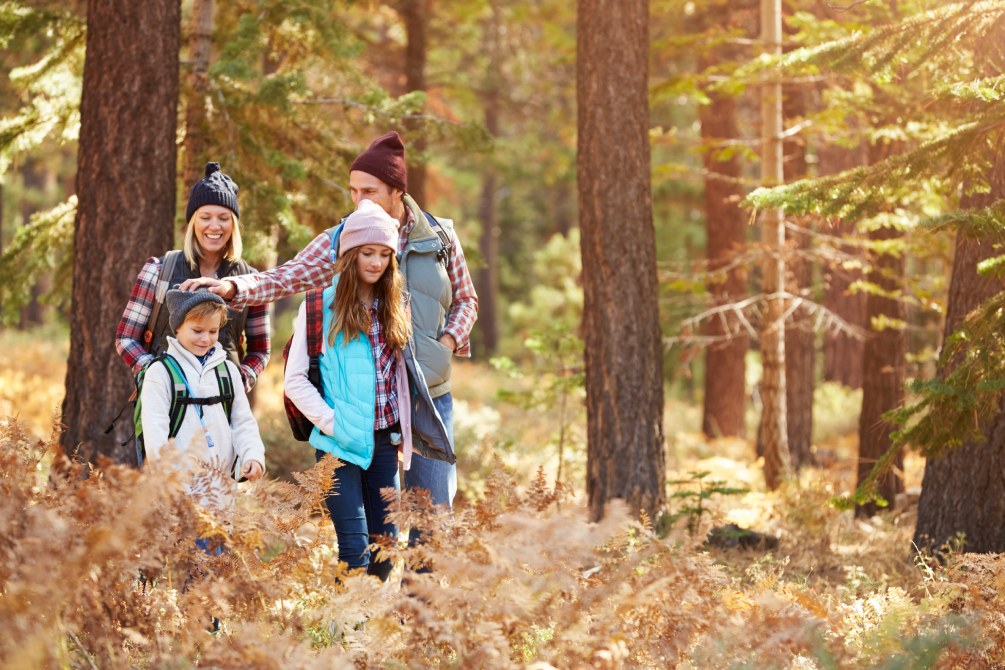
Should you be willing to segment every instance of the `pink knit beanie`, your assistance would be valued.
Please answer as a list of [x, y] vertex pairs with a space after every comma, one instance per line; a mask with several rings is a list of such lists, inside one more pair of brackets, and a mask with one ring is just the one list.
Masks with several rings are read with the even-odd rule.
[[381, 207], [370, 200], [364, 198], [358, 202], [356, 210], [348, 216], [339, 238], [339, 254], [344, 253], [350, 249], [369, 244], [383, 245], [396, 251], [399, 237], [398, 228], [398, 221], [392, 217]]

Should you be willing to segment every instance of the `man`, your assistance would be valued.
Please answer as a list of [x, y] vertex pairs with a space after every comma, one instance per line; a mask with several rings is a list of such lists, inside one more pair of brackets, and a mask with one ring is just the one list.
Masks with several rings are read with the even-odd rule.
[[[477, 317], [478, 301], [459, 240], [454, 233], [452, 221], [427, 216], [407, 191], [407, 170], [404, 145], [398, 133], [390, 132], [376, 139], [351, 163], [349, 175], [350, 192], [354, 205], [364, 198], [375, 202], [399, 222], [398, 254], [410, 295], [412, 320], [418, 360], [436, 407], [453, 442], [453, 409], [450, 378], [452, 356], [470, 356], [469, 335]], [[270, 303], [287, 296], [331, 284], [333, 270], [332, 237], [326, 232], [319, 235], [293, 259], [273, 270], [223, 279], [199, 278], [186, 281], [180, 288], [191, 291], [203, 285], [228, 300], [233, 309]], [[405, 477], [406, 489], [427, 488], [435, 505], [452, 505], [457, 486], [456, 465], [415, 455]]]

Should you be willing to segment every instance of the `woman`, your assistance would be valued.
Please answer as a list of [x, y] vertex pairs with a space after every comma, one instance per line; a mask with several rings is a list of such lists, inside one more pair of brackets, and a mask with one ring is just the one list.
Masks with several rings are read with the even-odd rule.
[[[211, 162], [206, 164], [205, 177], [191, 188], [186, 212], [187, 226], [182, 250], [169, 251], [164, 257], [148, 259], [139, 274], [117, 330], [116, 350], [135, 375], [167, 349], [167, 337], [172, 334], [166, 309], [160, 309], [166, 292], [187, 279], [199, 277], [221, 278], [257, 272], [240, 258], [243, 250], [239, 224], [238, 187], [229, 176], [221, 172], [219, 163]], [[246, 390], [251, 389], [270, 359], [270, 327], [267, 306], [258, 306], [239, 311], [229, 309], [227, 322], [218, 339], [231, 360], [239, 366]]]

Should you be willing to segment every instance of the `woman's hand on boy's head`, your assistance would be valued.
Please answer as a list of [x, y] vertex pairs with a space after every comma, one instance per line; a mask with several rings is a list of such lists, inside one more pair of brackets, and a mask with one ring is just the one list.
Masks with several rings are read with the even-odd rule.
[[236, 294], [236, 286], [231, 282], [209, 277], [199, 277], [186, 280], [179, 285], [179, 290], [190, 291], [194, 291], [204, 287], [210, 292], [220, 296], [226, 300], [232, 300]]
[[260, 479], [264, 474], [264, 466], [257, 461], [253, 460], [245, 463], [242, 469], [242, 477], [250, 481], [254, 481]]

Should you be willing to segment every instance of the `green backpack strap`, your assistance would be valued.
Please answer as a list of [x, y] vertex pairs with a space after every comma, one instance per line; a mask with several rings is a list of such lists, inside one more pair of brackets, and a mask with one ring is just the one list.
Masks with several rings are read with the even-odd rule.
[[169, 412], [169, 438], [177, 437], [184, 419], [185, 411], [187, 407], [186, 401], [189, 395], [184, 373], [175, 359], [169, 353], [160, 358], [167, 368], [171, 378], [172, 386], [171, 402]]
[[229, 368], [226, 364], [226, 360], [217, 365], [214, 369], [218, 384], [219, 394], [224, 407], [228, 423], [230, 422], [233, 403], [235, 395], [233, 382]]

